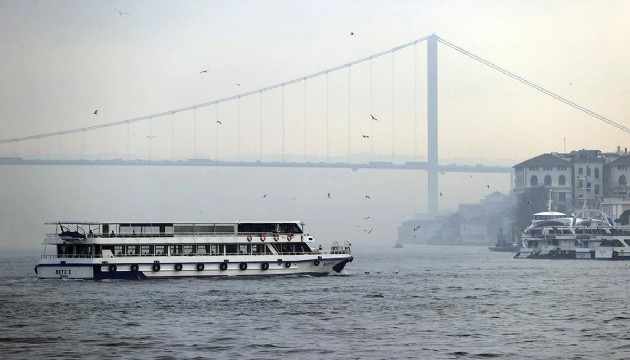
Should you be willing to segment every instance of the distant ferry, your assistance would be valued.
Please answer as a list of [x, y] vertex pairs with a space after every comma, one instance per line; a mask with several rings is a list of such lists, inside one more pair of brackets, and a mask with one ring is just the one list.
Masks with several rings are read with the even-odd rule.
[[65, 221], [45, 224], [55, 227], [55, 231], [47, 234], [44, 239], [44, 253], [35, 269], [37, 276], [43, 279], [139, 279], [224, 276], [326, 275], [332, 272], [341, 272], [347, 263], [353, 260], [350, 243], [334, 243], [330, 252], [323, 252], [320, 246], [315, 248], [313, 236], [303, 232], [303, 224], [298, 221], [262, 222], [223, 222], [219, 223], [179, 222], [142, 223], [120, 222], [71, 222]]

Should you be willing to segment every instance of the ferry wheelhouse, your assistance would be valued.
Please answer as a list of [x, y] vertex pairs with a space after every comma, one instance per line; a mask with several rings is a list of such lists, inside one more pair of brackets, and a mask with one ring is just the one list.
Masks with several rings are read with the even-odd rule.
[[45, 251], [35, 269], [38, 278], [101, 279], [134, 279], [257, 275], [261, 276], [306, 274], [311, 275], [326, 275], [332, 272], [341, 272], [347, 263], [353, 260], [350, 243], [340, 244], [336, 241], [329, 252], [322, 251], [321, 245], [317, 247], [313, 236], [303, 232], [303, 223], [296, 221], [274, 222], [231, 222], [211, 223], [189, 222], [184, 223], [166, 222], [157, 223], [95, 222], [66, 222], [46, 223], [55, 230], [45, 235], [44, 242]]

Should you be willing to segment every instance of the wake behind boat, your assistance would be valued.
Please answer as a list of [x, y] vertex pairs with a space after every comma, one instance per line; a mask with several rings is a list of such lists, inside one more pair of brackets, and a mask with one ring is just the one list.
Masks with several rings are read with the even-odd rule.
[[100, 279], [139, 279], [162, 278], [261, 275], [326, 275], [332, 272], [339, 272], [352, 260], [350, 243], [346, 242], [342, 245], [335, 241], [330, 253], [321, 251], [321, 245], [315, 248], [313, 236], [303, 232], [303, 224], [298, 221], [276, 222], [259, 222], [183, 223], [168, 222], [152, 223], [106, 222], [66, 222], [46, 223], [55, 226], [55, 231], [46, 235], [44, 241], [45, 250], [35, 270], [39, 278]]

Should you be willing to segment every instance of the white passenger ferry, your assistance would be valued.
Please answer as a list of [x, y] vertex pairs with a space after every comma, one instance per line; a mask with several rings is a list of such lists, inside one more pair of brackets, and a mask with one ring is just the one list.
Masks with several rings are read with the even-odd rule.
[[38, 278], [101, 279], [138, 279], [192, 277], [268, 275], [326, 275], [334, 271], [339, 272], [353, 259], [349, 242], [341, 244], [335, 242], [330, 252], [321, 252], [321, 245], [315, 248], [313, 236], [303, 232], [303, 224], [298, 221], [274, 222], [233, 222], [211, 223], [189, 222], [185, 223], [165, 222], [156, 223], [72, 222], [65, 221], [45, 224], [55, 227], [55, 231], [47, 234], [44, 240], [45, 251], [35, 269]]

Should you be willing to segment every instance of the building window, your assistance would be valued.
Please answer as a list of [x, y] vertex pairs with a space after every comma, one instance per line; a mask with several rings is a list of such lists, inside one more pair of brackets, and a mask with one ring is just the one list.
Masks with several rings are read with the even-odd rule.
[[532, 177], [531, 175], [530, 182], [530, 186], [538, 186], [538, 181], [537, 176], [533, 175]]
[[599, 184], [595, 184], [594, 187], [594, 193], [597, 195], [599, 195], [600, 189]]
[[547, 175], [544, 178], [544, 185], [546, 186], [550, 186], [552, 185], [552, 181], [551, 176]]
[[621, 175], [619, 178], [619, 182], [618, 180], [619, 185], [626, 186], [627, 184], [626, 178], [625, 175]]
[[566, 193], [562, 192], [561, 192], [559, 193], [558, 194], [558, 201], [563, 203], [566, 202]]
[[599, 168], [595, 168], [594, 171], [594, 176], [597, 180], [599, 177]]
[[560, 175], [559, 180], [559, 185], [561, 186], [565, 186], [566, 184], [566, 179], [564, 175]]
[[578, 182], [578, 186], [576, 187], [580, 188], [583, 188], [584, 184], [584, 180], [583, 179], [579, 179]]
[[579, 168], [578, 170], [578, 174], [581, 175], [583, 175], [583, 168]]

